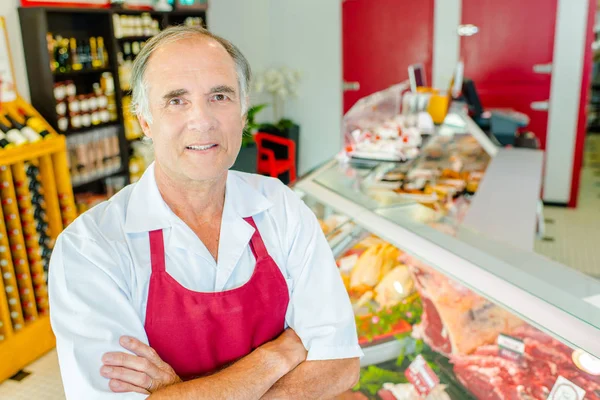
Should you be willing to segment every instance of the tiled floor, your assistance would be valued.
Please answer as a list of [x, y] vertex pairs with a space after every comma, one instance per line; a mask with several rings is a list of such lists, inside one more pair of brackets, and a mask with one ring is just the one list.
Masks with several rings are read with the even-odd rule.
[[586, 144], [585, 166], [582, 172], [581, 187], [579, 196], [578, 207], [573, 209], [558, 207], [544, 207], [544, 217], [547, 221], [545, 236], [553, 241], [537, 241], [535, 248], [536, 252], [543, 254], [550, 258], [590, 275], [600, 278], [600, 245], [599, 241], [600, 235], [600, 135], [590, 135]]
[[27, 367], [25, 371], [31, 374], [19, 382], [11, 380], [6, 381], [0, 385], [0, 400], [61, 400], [65, 399], [63, 387], [60, 376], [56, 351], [54, 350]]
[[[589, 136], [586, 148], [586, 166], [583, 171], [579, 206], [576, 210], [554, 207], [546, 207], [544, 211], [546, 217], [549, 221], [546, 225], [546, 237], [554, 239], [553, 241], [541, 241], [536, 244], [536, 251], [560, 262], [589, 274], [600, 278], [600, 246], [597, 241], [600, 236], [600, 135]], [[9, 380], [0, 385], [0, 400], [60, 400], [65, 399], [58, 366], [56, 352], [52, 351], [25, 369], [32, 374], [19, 382]]]

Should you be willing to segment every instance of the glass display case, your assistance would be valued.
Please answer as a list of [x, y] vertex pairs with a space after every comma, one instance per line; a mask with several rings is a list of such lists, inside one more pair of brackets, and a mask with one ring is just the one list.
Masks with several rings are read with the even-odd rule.
[[[480, 224], [486, 235], [464, 222], [476, 203], [480, 213], [481, 200], [495, 190], [486, 178], [495, 163], [511, 151], [497, 148], [480, 132], [476, 132], [467, 117], [461, 116], [455, 126], [442, 126], [438, 135], [431, 138], [415, 160], [405, 163], [332, 160], [299, 181], [294, 188], [315, 212], [327, 234], [355, 312], [359, 339], [365, 353], [360, 381], [355, 390], [341, 398], [374, 399], [546, 399], [555, 394], [575, 397], [554, 397], [580, 399], [600, 399], [600, 340], [600, 282], [543, 257], [522, 246], [511, 245], [510, 228], [521, 229], [507, 218], [505, 226]], [[540, 152], [518, 153], [518, 157], [535, 161], [542, 168]], [[429, 389], [421, 392], [412, 372], [422, 371], [418, 383], [429, 382]], [[492, 201], [487, 212], [490, 216], [504, 213]], [[527, 173], [510, 178], [518, 185]], [[533, 223], [527, 235], [535, 237], [535, 227]], [[539, 188], [533, 187], [532, 196], [539, 196]], [[530, 219], [536, 221], [534, 208]]]

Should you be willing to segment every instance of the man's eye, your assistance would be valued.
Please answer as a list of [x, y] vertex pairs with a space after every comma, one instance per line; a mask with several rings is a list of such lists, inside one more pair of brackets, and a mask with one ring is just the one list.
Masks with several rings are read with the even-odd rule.
[[183, 103], [184, 102], [180, 99], [178, 98], [174, 98], [170, 100], [169, 101], [169, 105], [182, 105]]
[[229, 98], [226, 95], [222, 94], [217, 94], [213, 96], [213, 100], [218, 101], [216, 102], [221, 102], [226, 100]]

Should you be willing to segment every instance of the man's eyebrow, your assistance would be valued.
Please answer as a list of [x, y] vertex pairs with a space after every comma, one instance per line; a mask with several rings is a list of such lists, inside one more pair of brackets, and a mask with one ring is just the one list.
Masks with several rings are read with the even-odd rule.
[[176, 90], [172, 90], [163, 95], [163, 99], [167, 100], [172, 98], [175, 97], [181, 96], [189, 93], [187, 89], [174, 89]]
[[230, 86], [226, 85], [220, 85], [212, 88], [209, 92], [209, 94], [220, 93], [224, 93], [235, 94], [236, 92], [236, 90]]

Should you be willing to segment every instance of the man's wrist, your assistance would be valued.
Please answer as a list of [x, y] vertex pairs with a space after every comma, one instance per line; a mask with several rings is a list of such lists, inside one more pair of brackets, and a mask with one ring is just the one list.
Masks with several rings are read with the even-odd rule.
[[259, 347], [256, 351], [259, 355], [261, 359], [261, 363], [265, 365], [270, 369], [276, 371], [280, 378], [284, 376], [295, 368], [299, 363], [299, 362], [275, 346], [266, 345]]

